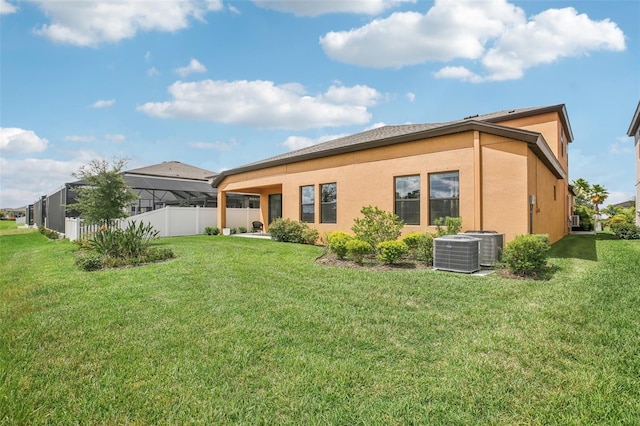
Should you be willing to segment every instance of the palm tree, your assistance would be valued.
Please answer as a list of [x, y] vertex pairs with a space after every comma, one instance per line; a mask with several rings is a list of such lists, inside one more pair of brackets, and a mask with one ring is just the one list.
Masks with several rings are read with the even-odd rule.
[[598, 228], [598, 222], [600, 214], [599, 207], [608, 197], [609, 193], [604, 186], [597, 184], [593, 184], [590, 189], [589, 196], [594, 206], [595, 213], [596, 227], [596, 231]]
[[572, 182], [572, 186], [573, 186], [576, 194], [575, 205], [586, 205], [590, 204], [589, 201], [589, 195], [591, 191], [591, 186], [586, 180], [582, 178], [578, 178]]

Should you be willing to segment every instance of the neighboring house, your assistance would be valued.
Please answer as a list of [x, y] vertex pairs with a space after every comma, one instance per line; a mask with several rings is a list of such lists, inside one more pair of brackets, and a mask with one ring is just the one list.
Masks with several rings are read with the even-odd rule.
[[[126, 182], [140, 198], [127, 208], [130, 215], [135, 215], [167, 206], [190, 206], [217, 207], [217, 193], [209, 184], [210, 178], [216, 174], [210, 171], [175, 161], [170, 161], [146, 167], [130, 170], [123, 173]], [[65, 184], [62, 188], [50, 194], [42, 197], [27, 208], [27, 219], [29, 225], [43, 226], [61, 233], [65, 233], [65, 217], [78, 217], [78, 212], [68, 209], [67, 206], [75, 202], [77, 194], [75, 189], [83, 184], [82, 180]]]
[[[569, 220], [574, 202], [569, 189], [567, 145], [574, 140], [564, 104], [552, 106], [511, 110], [471, 117], [447, 123], [386, 126], [284, 154], [222, 172], [211, 183], [218, 191], [218, 204], [223, 203], [230, 192], [254, 193], [260, 196], [262, 222], [268, 224], [280, 217], [306, 222], [321, 233], [339, 230], [349, 231], [363, 206], [372, 205], [397, 214], [406, 224], [403, 232], [433, 231], [437, 219], [448, 216], [461, 216], [464, 230], [492, 230], [505, 234], [508, 242], [518, 234], [547, 233], [553, 243], [569, 233]], [[224, 209], [218, 209], [218, 225], [225, 228], [226, 218]]]
[[627, 135], [630, 137], [634, 137], [635, 149], [636, 178], [635, 188], [636, 192], [636, 209], [637, 207], [636, 225], [640, 226], [640, 156], [640, 102], [639, 102], [628, 130]]

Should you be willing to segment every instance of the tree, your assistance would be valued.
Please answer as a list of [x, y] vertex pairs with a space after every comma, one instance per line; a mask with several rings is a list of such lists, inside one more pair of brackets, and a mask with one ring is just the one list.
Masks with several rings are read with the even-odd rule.
[[607, 190], [603, 186], [595, 184], [591, 186], [591, 190], [589, 194], [591, 201], [594, 206], [596, 225], [596, 230], [598, 230], [598, 222], [600, 218], [599, 206], [607, 199], [609, 194]]
[[582, 178], [578, 178], [572, 182], [572, 185], [576, 194], [575, 201], [575, 205], [590, 205], [589, 195], [591, 190], [591, 186], [586, 180]]
[[76, 203], [69, 205], [68, 208], [78, 210], [87, 224], [109, 224], [115, 219], [126, 217], [125, 207], [138, 198], [127, 185], [121, 170], [126, 164], [126, 159], [115, 159], [111, 162], [104, 160], [94, 160], [83, 166], [76, 172], [72, 174], [75, 178], [84, 181], [84, 185], [77, 188], [77, 196]]

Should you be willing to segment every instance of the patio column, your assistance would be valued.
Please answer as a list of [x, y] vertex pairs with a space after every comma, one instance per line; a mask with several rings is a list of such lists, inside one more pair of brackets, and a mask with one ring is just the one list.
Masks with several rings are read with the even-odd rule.
[[222, 233], [222, 229], [226, 227], [226, 192], [219, 189], [217, 193], [217, 225]]

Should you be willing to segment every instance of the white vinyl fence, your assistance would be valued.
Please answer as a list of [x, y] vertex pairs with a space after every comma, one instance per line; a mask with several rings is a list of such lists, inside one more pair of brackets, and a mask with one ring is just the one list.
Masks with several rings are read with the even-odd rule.
[[[118, 225], [121, 228], [127, 227], [131, 221], [149, 223], [159, 232], [159, 237], [183, 236], [204, 234], [206, 227], [217, 227], [217, 208], [191, 207], [165, 207], [161, 209], [121, 219]], [[227, 228], [246, 227], [249, 232], [252, 228], [252, 221], [260, 221], [260, 209], [227, 208]], [[65, 225], [65, 237], [72, 241], [79, 239], [88, 233], [97, 231], [99, 226], [89, 226], [83, 225], [82, 220], [77, 218], [66, 218]]]

